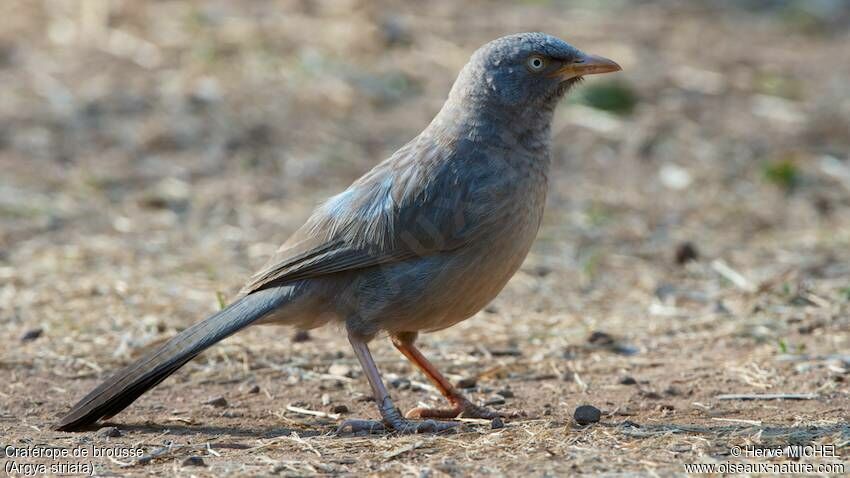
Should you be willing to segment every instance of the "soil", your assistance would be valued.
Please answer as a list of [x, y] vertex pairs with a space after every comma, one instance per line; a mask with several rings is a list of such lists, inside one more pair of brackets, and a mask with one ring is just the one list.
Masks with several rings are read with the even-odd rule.
[[[294, 476], [546, 476], [685, 473], [685, 463], [789, 463], [788, 458], [737, 457], [735, 447], [821, 446], [829, 456], [803, 457], [793, 463], [850, 465], [850, 354], [850, 110], [847, 11], [809, 12], [790, 7], [805, 2], [772, 2], [761, 10], [708, 2], [529, 2], [513, 3], [433, 1], [411, 6], [397, 2], [256, 1], [252, 2], [91, 2], [3, 2], [0, 33], [0, 339], [0, 463], [14, 476], [26, 465], [67, 466], [35, 471], [93, 471], [99, 475]], [[109, 373], [221, 307], [321, 200], [338, 191], [421, 130], [440, 106], [458, 70], [475, 47], [499, 35], [524, 30], [543, 30], [624, 65], [617, 79], [590, 78], [557, 113], [548, 210], [536, 244], [525, 264], [495, 301], [469, 321], [419, 339], [423, 352], [476, 403], [527, 414], [498, 423], [466, 420], [455, 434], [336, 436], [335, 429], [346, 417], [378, 418], [366, 381], [339, 326], [300, 332], [271, 326], [249, 328], [206, 352], [103, 426], [79, 434], [51, 431], [56, 419]], [[381, 336], [371, 346], [399, 408], [443, 404], [436, 390]], [[634, 95], [634, 106], [615, 113], [588, 99], [599, 84]], [[600, 409], [600, 421], [578, 426], [573, 412], [583, 404]], [[65, 449], [66, 457], [27, 456]]]

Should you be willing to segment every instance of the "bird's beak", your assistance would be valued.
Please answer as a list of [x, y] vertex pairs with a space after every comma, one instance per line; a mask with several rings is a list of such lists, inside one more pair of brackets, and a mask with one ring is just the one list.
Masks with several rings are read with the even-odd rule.
[[577, 58], [565, 64], [560, 68], [551, 74], [563, 80], [567, 80], [585, 75], [609, 73], [623, 70], [615, 61], [600, 56], [581, 53]]

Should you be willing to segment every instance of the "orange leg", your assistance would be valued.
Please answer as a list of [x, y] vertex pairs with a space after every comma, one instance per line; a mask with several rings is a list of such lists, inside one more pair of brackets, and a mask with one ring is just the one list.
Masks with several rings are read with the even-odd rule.
[[422, 407], [413, 408], [404, 415], [408, 418], [441, 418], [446, 419], [459, 417], [492, 419], [501, 416], [500, 413], [475, 405], [462, 395], [436, 368], [433, 364], [426, 359], [414, 344], [416, 333], [405, 333], [392, 336], [392, 342], [399, 351], [423, 372], [442, 394], [451, 403], [452, 407], [445, 409], [434, 409]]
[[390, 429], [400, 433], [437, 433], [446, 431], [460, 424], [456, 422], [443, 422], [432, 420], [413, 422], [403, 418], [398, 410], [394, 405], [384, 385], [380, 374], [369, 350], [367, 343], [361, 338], [350, 333], [348, 337], [356, 356], [361, 365], [372, 390], [374, 398], [377, 404], [383, 421], [352, 419], [344, 421], [337, 430], [337, 435], [350, 429], [351, 433], [383, 431]]

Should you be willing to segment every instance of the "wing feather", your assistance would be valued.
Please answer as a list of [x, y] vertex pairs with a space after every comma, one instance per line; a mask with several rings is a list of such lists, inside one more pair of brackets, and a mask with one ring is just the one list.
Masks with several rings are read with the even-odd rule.
[[241, 292], [248, 293], [292, 281], [377, 266], [460, 248], [478, 234], [488, 230], [486, 226], [499, 216], [492, 211], [494, 184], [500, 183], [492, 177], [499, 173], [481, 152], [454, 144], [450, 150], [421, 136], [405, 146], [351, 185], [347, 190], [333, 197], [317, 209], [306, 223], [285, 243], [264, 268], [252, 277]]

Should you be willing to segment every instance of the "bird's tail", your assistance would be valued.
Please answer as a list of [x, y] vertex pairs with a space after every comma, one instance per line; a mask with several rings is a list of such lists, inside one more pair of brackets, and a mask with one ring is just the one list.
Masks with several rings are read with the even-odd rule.
[[120, 412], [147, 391], [158, 384], [204, 350], [256, 321], [280, 306], [286, 297], [285, 288], [273, 288], [259, 291], [243, 297], [209, 318], [186, 329], [157, 349], [111, 376], [78, 402], [56, 426], [55, 430], [70, 431], [77, 430], [93, 423], [102, 418], [109, 418]]

